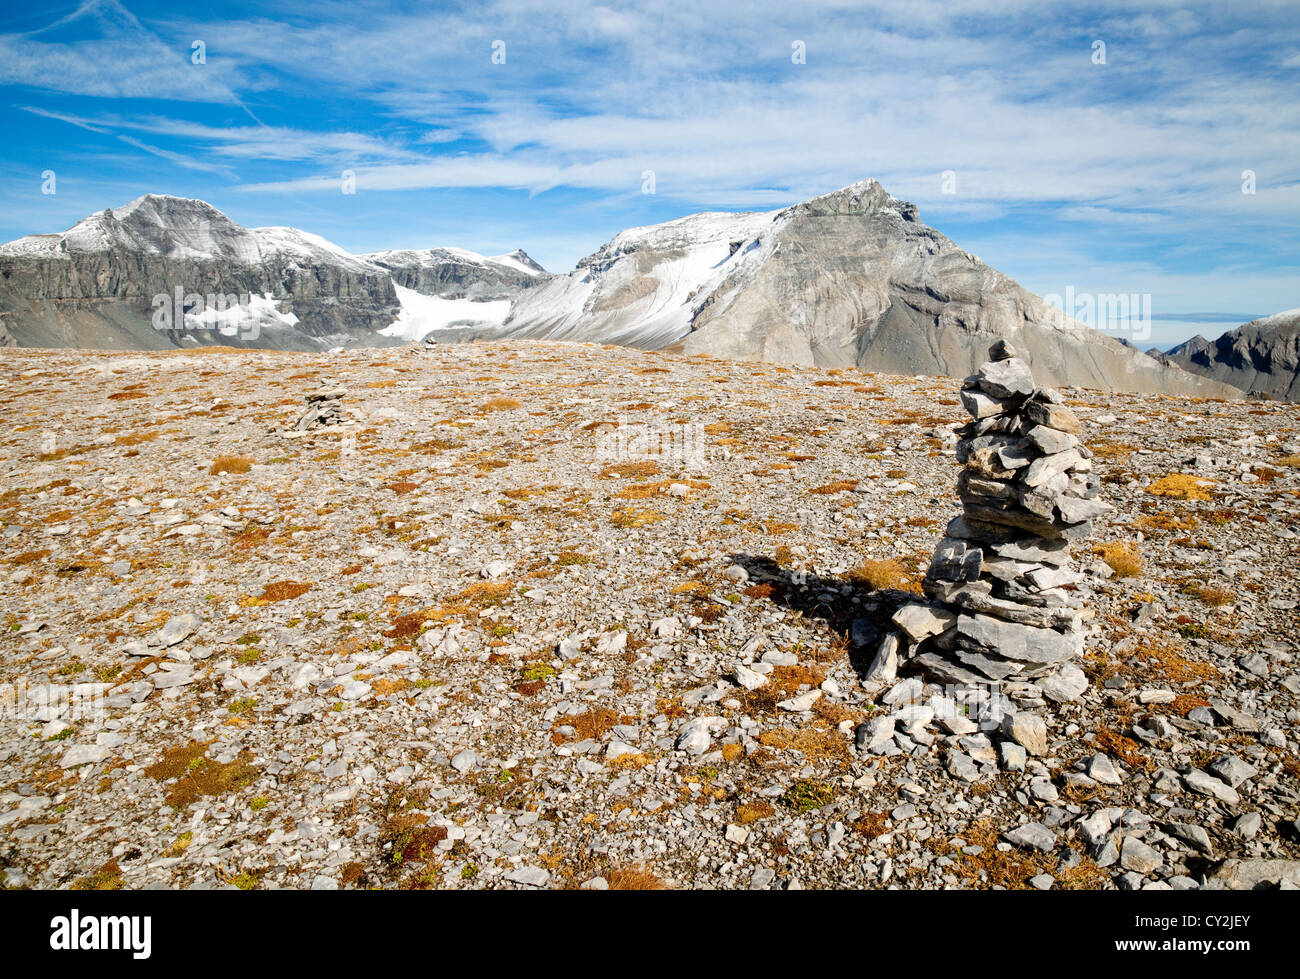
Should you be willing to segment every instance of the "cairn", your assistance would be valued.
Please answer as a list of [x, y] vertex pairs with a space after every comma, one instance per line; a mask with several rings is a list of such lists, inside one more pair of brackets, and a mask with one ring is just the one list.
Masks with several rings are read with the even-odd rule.
[[293, 431], [302, 432], [345, 423], [346, 418], [341, 399], [347, 394], [345, 388], [328, 388], [309, 393], [305, 396], [309, 408], [295, 423]]
[[1085, 624], [1091, 617], [1084, 576], [1073, 568], [1069, 546], [1091, 534], [1092, 520], [1110, 508], [1097, 499], [1101, 482], [1091, 471], [1091, 452], [1080, 442], [1081, 423], [1055, 390], [1036, 387], [1030, 369], [1004, 340], [991, 347], [989, 361], [964, 382], [961, 399], [972, 420], [958, 432], [957, 460], [965, 465], [957, 483], [964, 512], [949, 523], [922, 584], [928, 602], [903, 605], [892, 618], [898, 631], [885, 634], [868, 678], [890, 681], [905, 661], [940, 683], [976, 685], [1040, 678], [1053, 699], [1074, 699], [1087, 687], [1081, 670], [1069, 664], [1082, 652]]

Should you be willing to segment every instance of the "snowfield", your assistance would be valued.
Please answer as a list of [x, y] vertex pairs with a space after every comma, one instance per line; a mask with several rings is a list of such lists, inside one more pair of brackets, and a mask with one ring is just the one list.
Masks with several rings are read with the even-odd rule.
[[464, 299], [451, 300], [420, 294], [414, 290], [393, 284], [402, 307], [398, 317], [389, 327], [379, 331], [382, 335], [412, 341], [420, 340], [433, 331], [456, 325], [485, 324], [499, 326], [509, 314], [511, 306], [510, 300], [481, 302]]

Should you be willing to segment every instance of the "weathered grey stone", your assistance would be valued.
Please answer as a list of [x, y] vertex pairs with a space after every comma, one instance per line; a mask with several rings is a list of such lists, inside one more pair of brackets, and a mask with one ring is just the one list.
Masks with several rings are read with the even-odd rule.
[[753, 691], [766, 685], [768, 681], [767, 677], [749, 668], [743, 664], [737, 664], [733, 671], [735, 677], [738, 684], [745, 689]]
[[1027, 397], [1034, 392], [1035, 386], [1031, 371], [1025, 362], [1017, 358], [1008, 358], [988, 362], [982, 365], [977, 373], [977, 382], [982, 390], [997, 399], [1005, 399]]
[[978, 768], [974, 761], [967, 755], [958, 751], [950, 751], [945, 760], [945, 769], [953, 777], [968, 782], [975, 782], [979, 776]]
[[1276, 859], [1228, 859], [1208, 875], [1207, 883], [1211, 888], [1235, 890], [1252, 890], [1278, 886], [1288, 882], [1294, 886], [1300, 886], [1300, 860]]
[[963, 614], [958, 617], [957, 628], [958, 635], [967, 639], [977, 647], [1006, 658], [1026, 663], [1045, 664], [1061, 663], [1082, 651], [1082, 636], [1062, 634], [1054, 630], [1009, 622], [987, 615], [977, 614], [971, 615]]
[[1122, 784], [1122, 778], [1109, 756], [1098, 752], [1092, 756], [1087, 763], [1086, 771], [1088, 775], [1098, 783], [1115, 786]]
[[1064, 474], [1081, 462], [1083, 458], [1077, 447], [1062, 452], [1040, 457], [1032, 462], [1021, 478], [1026, 486], [1037, 487], [1046, 483], [1055, 477]]
[[1048, 747], [1046, 722], [1041, 716], [1024, 712], [1005, 715], [1002, 722], [1002, 730], [1004, 734], [1031, 754], [1038, 756], [1045, 755]]
[[864, 682], [871, 682], [892, 683], [896, 678], [899, 665], [899, 652], [900, 644], [898, 635], [892, 631], [882, 635], [873, 659], [864, 678]]
[[903, 606], [894, 614], [892, 621], [904, 631], [913, 641], [917, 642], [945, 631], [957, 622], [957, 614], [945, 609], [922, 603], [914, 603]]
[[1209, 796], [1235, 806], [1239, 801], [1239, 795], [1236, 790], [1218, 778], [1200, 769], [1193, 769], [1182, 776], [1184, 784], [1191, 790], [1199, 794]]
[[1209, 834], [1204, 828], [1198, 825], [1180, 822], [1170, 823], [1168, 828], [1172, 835], [1185, 842], [1202, 854], [1211, 854], [1213, 849]]
[[1255, 768], [1234, 755], [1227, 755], [1217, 760], [1208, 766], [1208, 770], [1235, 789], [1258, 773]]
[[1151, 874], [1161, 866], [1163, 861], [1160, 855], [1157, 851], [1134, 836], [1126, 836], [1123, 841], [1120, 852], [1120, 866], [1127, 870], [1145, 875]]
[[963, 405], [967, 412], [977, 419], [1003, 414], [1009, 406], [1003, 401], [993, 397], [981, 390], [962, 390], [960, 394]]
[[1023, 746], [1011, 741], [1004, 741], [998, 743], [998, 754], [1001, 767], [1008, 772], [1023, 772], [1027, 764], [1027, 752]]
[[859, 749], [874, 752], [882, 748], [893, 739], [895, 732], [895, 718], [891, 716], [877, 716], [860, 725], [857, 730], [855, 743]]
[[196, 631], [202, 622], [201, 617], [193, 613], [187, 613], [171, 617], [159, 631], [156, 638], [158, 644], [167, 647], [175, 645], [187, 638]]
[[541, 867], [522, 866], [510, 871], [504, 875], [504, 879], [511, 882], [534, 887], [545, 887], [550, 879], [550, 872]]
[[1039, 822], [1030, 822], [1002, 834], [1002, 838], [1007, 842], [1026, 849], [1033, 849], [1049, 853], [1055, 846], [1056, 836], [1049, 828]]
[[1077, 435], [1081, 433], [1081, 425], [1077, 415], [1067, 407], [1034, 398], [1027, 402], [1024, 408], [1026, 417], [1035, 424], [1067, 433]]
[[1085, 693], [1088, 687], [1088, 681], [1083, 671], [1076, 666], [1067, 663], [1054, 672], [1045, 676], [1037, 681], [1046, 696], [1056, 702], [1061, 703], [1075, 701]]
[[974, 581], [979, 577], [982, 560], [982, 552], [980, 548], [970, 548], [965, 541], [945, 537], [935, 551], [927, 575], [928, 579], [959, 582]]
[[1044, 455], [1052, 455], [1076, 447], [1079, 443], [1078, 437], [1059, 430], [1041, 425], [1036, 425], [1027, 432], [1025, 438]]

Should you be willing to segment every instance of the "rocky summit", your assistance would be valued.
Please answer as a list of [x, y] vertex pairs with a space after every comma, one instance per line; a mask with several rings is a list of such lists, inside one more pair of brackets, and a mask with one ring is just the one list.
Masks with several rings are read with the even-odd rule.
[[1300, 676], [1296, 565], [1300, 562], [1300, 405], [1117, 393], [1047, 382], [1005, 343], [966, 380], [736, 361], [616, 347], [523, 340], [308, 352], [212, 348], [163, 352], [0, 350], [0, 886], [90, 889], [754, 888], [1292, 889], [1300, 885]]

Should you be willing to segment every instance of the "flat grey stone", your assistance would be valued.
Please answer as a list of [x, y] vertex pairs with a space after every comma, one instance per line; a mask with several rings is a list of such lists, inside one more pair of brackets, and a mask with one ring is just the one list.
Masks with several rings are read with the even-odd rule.
[[1181, 777], [1184, 783], [1193, 792], [1218, 799], [1231, 805], [1236, 805], [1239, 801], [1239, 795], [1236, 790], [1218, 778], [1200, 769], [1194, 769]]
[[1234, 755], [1227, 755], [1217, 760], [1208, 766], [1208, 770], [1235, 789], [1258, 773], [1255, 768]]
[[1002, 838], [1007, 842], [1019, 847], [1047, 852], [1051, 851], [1055, 845], [1056, 837], [1054, 833], [1040, 822], [1030, 822], [1002, 834]]
[[201, 617], [193, 613], [186, 613], [169, 619], [156, 635], [157, 643], [165, 647], [169, 647], [177, 644], [187, 638], [196, 631], [202, 622]]
[[511, 882], [536, 887], [545, 887], [550, 879], [550, 873], [543, 868], [528, 866], [521, 866], [504, 875], [504, 879]]
[[1121, 847], [1120, 858], [1120, 865], [1124, 869], [1145, 875], [1152, 873], [1162, 865], [1163, 859], [1155, 849], [1133, 836], [1126, 836]]
[[1005, 715], [1002, 722], [1002, 730], [1005, 735], [1021, 746], [1030, 754], [1040, 756], [1047, 753], [1047, 730], [1045, 721], [1041, 716], [1023, 712]]

